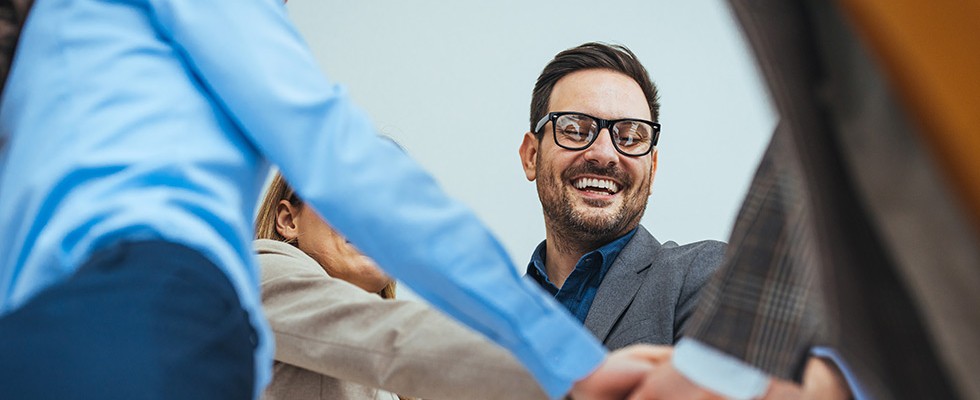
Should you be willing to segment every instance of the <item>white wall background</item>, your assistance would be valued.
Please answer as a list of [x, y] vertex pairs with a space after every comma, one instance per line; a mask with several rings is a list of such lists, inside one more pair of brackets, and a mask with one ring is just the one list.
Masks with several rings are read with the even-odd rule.
[[[293, 0], [288, 3], [289, 12], [329, 78], [345, 84], [356, 101], [371, 115], [380, 131], [396, 139], [439, 180], [447, 192], [471, 206], [501, 239], [518, 268], [524, 268], [534, 247], [544, 238], [543, 218], [534, 185], [525, 179], [516, 151], [527, 128], [531, 89], [542, 68], [557, 52], [593, 40], [626, 45], [636, 53], [661, 91], [661, 132], [659, 168], [643, 224], [659, 239], [684, 243], [704, 239], [727, 240], [737, 210], [775, 122], [750, 53], [724, 2], [717, 0], [552, 1], [512, 0], [439, 1], [433, 0], [343, 1]], [[476, 115], [493, 115], [494, 125], [478, 124]]]

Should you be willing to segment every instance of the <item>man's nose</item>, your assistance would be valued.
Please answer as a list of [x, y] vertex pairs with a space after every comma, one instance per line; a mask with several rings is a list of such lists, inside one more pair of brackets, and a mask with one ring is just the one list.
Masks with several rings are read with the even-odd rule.
[[586, 149], [584, 155], [587, 161], [593, 162], [602, 167], [606, 167], [614, 165], [618, 162], [619, 153], [614, 146], [609, 129], [603, 128], [599, 133], [593, 144]]

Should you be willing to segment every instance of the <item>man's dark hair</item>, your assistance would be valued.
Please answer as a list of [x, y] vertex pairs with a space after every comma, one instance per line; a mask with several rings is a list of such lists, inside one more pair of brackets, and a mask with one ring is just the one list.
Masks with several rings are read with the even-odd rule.
[[648, 103], [653, 121], [659, 123], [659, 98], [657, 89], [650, 79], [647, 71], [640, 63], [634, 53], [624, 46], [590, 42], [558, 53], [552, 61], [547, 64], [537, 79], [532, 95], [530, 115], [530, 131], [534, 129], [535, 125], [548, 111], [548, 105], [554, 85], [564, 76], [577, 71], [591, 69], [604, 69], [616, 71], [628, 76], [639, 84]]

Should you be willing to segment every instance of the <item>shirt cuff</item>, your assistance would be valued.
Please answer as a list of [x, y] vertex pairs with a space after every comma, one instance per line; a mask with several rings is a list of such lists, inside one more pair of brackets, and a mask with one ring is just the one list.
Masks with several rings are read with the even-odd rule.
[[682, 338], [675, 347], [672, 359], [675, 368], [688, 379], [700, 386], [732, 399], [752, 399], [764, 396], [770, 382], [769, 376], [760, 370], [749, 365], [736, 358], [690, 338]]
[[842, 357], [834, 349], [827, 347], [815, 347], [811, 349], [811, 354], [816, 357], [823, 358], [830, 361], [836, 366], [843, 376], [850, 391], [852, 396], [856, 400], [863, 400], [871, 398], [862, 388], [852, 370], [844, 361]]

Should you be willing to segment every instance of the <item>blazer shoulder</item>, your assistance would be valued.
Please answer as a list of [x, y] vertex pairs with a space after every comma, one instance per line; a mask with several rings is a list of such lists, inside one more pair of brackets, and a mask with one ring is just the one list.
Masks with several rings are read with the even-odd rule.
[[654, 268], [661, 271], [670, 270], [685, 273], [692, 268], [714, 270], [723, 260], [727, 245], [723, 242], [714, 240], [706, 240], [680, 245], [673, 241], [668, 241], [661, 244], [644, 226], [640, 225], [639, 229], [634, 237], [623, 250], [620, 256], [627, 264], [639, 266], [641, 264], [648, 265], [652, 262]]
[[711, 274], [720, 267], [724, 260], [727, 247], [727, 243], [711, 240], [706, 240], [692, 243], [676, 248], [676, 251], [683, 252], [680, 256], [685, 260], [686, 270], [686, 275], [685, 284], [700, 288], [707, 281]]
[[691, 299], [707, 282], [714, 273], [722, 264], [725, 258], [727, 243], [713, 240], [705, 240], [687, 244], [662, 248], [654, 262], [660, 272], [659, 276], [651, 279], [664, 279], [663, 275], [668, 274], [674, 277], [671, 281], [678, 292], [678, 303], [684, 303]]
[[727, 246], [725, 242], [710, 240], [704, 240], [677, 247], [674, 251], [680, 251], [685, 253], [692, 257], [692, 263], [696, 263], [712, 265], [720, 264], [724, 257]]
[[299, 249], [289, 244], [267, 239], [261, 239], [253, 241], [253, 248], [256, 254], [260, 271], [262, 283], [277, 279], [293, 276], [309, 277], [311, 275], [324, 278], [330, 278], [326, 272], [316, 261]]
[[681, 245], [677, 245], [673, 242], [667, 242], [661, 249], [657, 257], [668, 265], [674, 265], [687, 268], [709, 268], [714, 269], [723, 261], [727, 245], [726, 243], [713, 240], [705, 240]]

